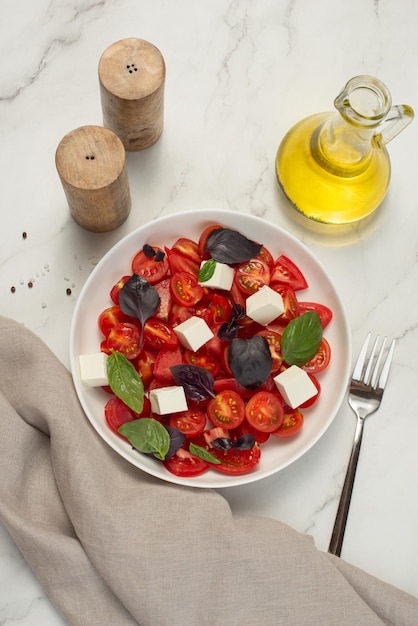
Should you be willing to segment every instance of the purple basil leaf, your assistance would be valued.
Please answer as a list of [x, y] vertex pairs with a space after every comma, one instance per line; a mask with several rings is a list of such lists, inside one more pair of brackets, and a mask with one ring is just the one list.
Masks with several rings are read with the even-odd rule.
[[226, 437], [221, 437], [214, 439], [211, 443], [211, 445], [216, 449], [222, 451], [227, 451], [231, 449], [234, 445], [232, 440]]
[[243, 386], [250, 389], [255, 389], [264, 383], [270, 374], [272, 363], [272, 359], [269, 347], [265, 338], [261, 336], [254, 336], [247, 339], [234, 338], [228, 349], [229, 365], [237, 381]]
[[249, 450], [253, 448], [256, 442], [256, 439], [254, 435], [250, 434], [245, 434], [237, 438], [234, 444], [234, 448], [241, 451], [245, 450]]
[[165, 252], [163, 250], [159, 249], [155, 254], [155, 261], [157, 262], [161, 262], [164, 258], [165, 256]]
[[214, 390], [214, 379], [211, 373], [205, 369], [196, 365], [186, 364], [179, 364], [171, 367], [170, 369], [177, 384], [182, 385], [186, 396], [190, 399], [198, 402], [209, 397], [215, 397]]
[[210, 233], [207, 240], [205, 251], [210, 253], [210, 256], [216, 261], [220, 263], [231, 264], [235, 264], [247, 261], [255, 257], [260, 252], [262, 245], [250, 240], [236, 230], [225, 228], [217, 228]]
[[241, 319], [245, 316], [245, 310], [243, 306], [237, 303], [235, 303], [232, 308], [229, 320], [226, 322], [222, 323], [218, 330], [218, 337], [222, 340], [226, 341], [234, 339], [236, 337], [240, 327], [237, 321]]
[[143, 248], [144, 256], [145, 254], [146, 258], [151, 259], [156, 256], [156, 253], [154, 249], [151, 245], [147, 244], [144, 244]]
[[139, 320], [141, 324], [141, 334], [140, 345], [142, 349], [143, 335], [143, 328], [146, 321], [155, 314], [160, 304], [160, 297], [154, 287], [144, 278], [134, 273], [121, 289], [119, 297], [119, 306], [124, 313]]
[[180, 448], [181, 448], [186, 438], [186, 436], [179, 429], [166, 426], [166, 430], [168, 431], [170, 438], [170, 446], [165, 458], [168, 459], [172, 457], [176, 452]]

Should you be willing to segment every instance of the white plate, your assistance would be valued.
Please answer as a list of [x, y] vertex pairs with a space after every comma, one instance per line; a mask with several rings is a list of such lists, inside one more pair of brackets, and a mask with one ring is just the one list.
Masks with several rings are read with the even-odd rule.
[[[70, 361], [75, 387], [87, 417], [100, 436], [125, 459], [145, 472], [169, 482], [202, 488], [220, 488], [247, 484], [274, 474], [297, 460], [315, 444], [331, 424], [345, 395], [351, 363], [351, 337], [343, 305], [325, 270], [308, 249], [290, 234], [270, 223], [254, 216], [216, 209], [202, 209], [170, 215], [151, 222], [126, 236], [113, 247], [96, 266], [83, 287], [76, 305], [72, 322], [70, 340]], [[273, 437], [263, 446], [260, 464], [250, 473], [240, 476], [224, 475], [212, 469], [196, 478], [180, 478], [168, 473], [161, 462], [132, 450], [131, 446], [111, 432], [104, 419], [104, 405], [109, 396], [102, 389], [86, 387], [79, 378], [78, 361], [79, 354], [97, 353], [102, 339], [97, 323], [98, 315], [110, 305], [109, 291], [121, 276], [130, 273], [130, 262], [134, 255], [145, 243], [170, 246], [181, 236], [197, 240], [202, 230], [213, 222], [236, 229], [249, 238], [265, 245], [276, 259], [281, 253], [287, 255], [300, 267], [309, 284], [309, 288], [298, 294], [301, 300], [321, 302], [331, 308], [334, 315], [324, 334], [331, 346], [332, 356], [331, 365], [319, 375], [322, 388], [320, 399], [305, 414], [305, 424], [297, 437], [281, 440]]]

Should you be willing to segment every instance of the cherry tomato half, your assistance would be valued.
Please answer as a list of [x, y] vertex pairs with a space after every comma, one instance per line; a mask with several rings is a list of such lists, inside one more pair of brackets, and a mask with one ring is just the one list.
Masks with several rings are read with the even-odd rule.
[[184, 411], [172, 414], [169, 419], [169, 425], [171, 428], [175, 428], [179, 430], [188, 437], [195, 437], [201, 434], [205, 430], [206, 424], [206, 416], [204, 412], [196, 408], [191, 408]]
[[290, 410], [285, 412], [283, 421], [281, 425], [277, 430], [272, 432], [271, 435], [281, 438], [289, 437], [294, 435], [300, 431], [303, 425], [304, 418], [302, 413], [297, 410]]
[[250, 425], [262, 432], [270, 433], [278, 429], [282, 425], [284, 414], [283, 404], [280, 398], [277, 394], [267, 391], [259, 391], [248, 400], [245, 411], [246, 417]]
[[199, 239], [198, 244], [198, 253], [201, 258], [205, 258], [207, 240], [212, 231], [217, 229], [224, 228], [219, 224], [212, 224], [205, 228], [202, 232]]
[[311, 380], [314, 384], [317, 390], [317, 394], [315, 395], [311, 398], [298, 406], [299, 409], [304, 409], [308, 408], [314, 404], [319, 397], [321, 391], [321, 387], [319, 382], [315, 376], [311, 374], [308, 374]]
[[147, 280], [151, 284], [155, 284], [164, 278], [168, 274], [169, 266], [167, 256], [163, 250], [156, 246], [152, 246], [152, 247], [156, 254], [149, 258], [145, 253], [143, 249], [139, 250], [132, 260], [132, 272], [141, 276]]
[[214, 378], [219, 373], [220, 367], [219, 361], [213, 356], [204, 348], [201, 348], [195, 352], [187, 349], [184, 350], [183, 357], [185, 363], [198, 366], [210, 372]]
[[153, 350], [170, 349], [175, 349], [178, 345], [178, 338], [171, 326], [162, 320], [157, 318], [149, 318], [145, 323], [143, 331], [144, 335], [144, 345]]
[[323, 330], [329, 324], [333, 316], [332, 310], [325, 305], [319, 303], [311, 302], [299, 302], [299, 310], [300, 314], [312, 310], [316, 311], [320, 318], [321, 323]]
[[191, 258], [179, 252], [172, 249], [166, 248], [166, 252], [170, 269], [170, 273], [173, 274], [184, 271], [192, 274], [197, 277], [200, 267], [200, 260], [197, 262]]
[[262, 259], [252, 259], [238, 265], [235, 271], [234, 280], [239, 289], [246, 295], [250, 295], [254, 293], [264, 286], [269, 284], [270, 280], [270, 268]]
[[170, 287], [173, 299], [178, 304], [184, 306], [193, 306], [202, 298], [204, 293], [203, 288], [198, 282], [196, 276], [188, 272], [176, 272], [171, 278], [170, 283]]
[[283, 313], [280, 317], [281, 320], [285, 320], [289, 321], [297, 317], [300, 313], [299, 309], [299, 305], [294, 289], [288, 285], [283, 284], [279, 283], [271, 284], [271, 289], [279, 293], [282, 297], [284, 309]]
[[220, 392], [213, 398], [209, 402], [207, 406], [207, 415], [214, 426], [218, 426], [227, 429], [235, 428], [241, 424], [245, 416], [245, 405], [243, 399], [235, 392], [231, 390], [225, 390]]
[[331, 355], [331, 351], [330, 346], [327, 340], [323, 336], [318, 350], [314, 358], [301, 368], [309, 373], [314, 374], [323, 371], [328, 365], [330, 361]]
[[256, 333], [259, 336], [263, 336], [267, 341], [272, 359], [272, 363], [271, 374], [278, 373], [282, 364], [281, 341], [281, 335], [278, 333], [273, 331], [266, 328]]
[[271, 277], [271, 283], [277, 283], [275, 282], [286, 284], [296, 291], [307, 288], [308, 284], [300, 269], [289, 258], [282, 254], [275, 262]]
[[114, 285], [110, 291], [110, 297], [114, 304], [118, 305], [119, 303], [119, 295], [121, 290], [124, 285], [130, 278], [131, 277], [126, 275], [126, 276], [121, 277], [118, 282]]
[[239, 475], [247, 473], [254, 469], [260, 461], [261, 453], [259, 445], [257, 443], [249, 450], [239, 450], [231, 449], [227, 451], [221, 451], [211, 448], [210, 451], [220, 462], [220, 464], [215, 464], [210, 467], [222, 473], [235, 475]]
[[118, 430], [122, 424], [130, 422], [143, 416], [148, 416], [150, 413], [150, 401], [145, 395], [144, 400], [144, 405], [143, 410], [140, 414], [136, 413], [127, 407], [119, 397], [112, 396], [107, 402], [104, 409], [105, 417], [107, 423], [113, 432], [123, 439], [127, 441], [125, 437], [120, 434]]
[[132, 318], [124, 313], [123, 312], [118, 305], [114, 305], [101, 312], [98, 318], [98, 325], [102, 334], [106, 337], [108, 336], [111, 329], [118, 324], [122, 322], [132, 322]]
[[123, 354], [127, 359], [132, 360], [139, 356], [141, 351], [140, 344], [140, 330], [135, 324], [127, 322], [122, 322], [112, 327], [107, 338], [107, 346], [109, 350], [114, 350]]
[[188, 451], [182, 448], [180, 448], [171, 458], [164, 461], [164, 465], [169, 472], [177, 476], [184, 477], [191, 477], [201, 475], [209, 469], [209, 464], [205, 461], [193, 455]]

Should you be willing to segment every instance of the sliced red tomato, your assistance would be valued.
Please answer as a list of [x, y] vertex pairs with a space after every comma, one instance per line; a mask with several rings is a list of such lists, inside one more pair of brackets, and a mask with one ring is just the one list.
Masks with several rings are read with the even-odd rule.
[[260, 431], [269, 433], [278, 429], [283, 421], [284, 412], [282, 402], [278, 394], [267, 391], [260, 391], [252, 396], [248, 401], [246, 406], [245, 413], [247, 420], [251, 426]]
[[145, 389], [147, 390], [154, 376], [153, 373], [153, 369], [155, 361], [155, 355], [147, 350], [142, 350], [137, 359], [133, 363], [136, 369], [140, 375]]
[[184, 306], [194, 306], [203, 296], [204, 292], [202, 286], [198, 284], [197, 277], [189, 272], [176, 272], [171, 278], [170, 283], [170, 287], [173, 299], [178, 304]]
[[271, 284], [280, 283], [287, 284], [295, 290], [301, 290], [307, 288], [308, 284], [303, 274], [296, 264], [285, 255], [281, 255], [275, 262], [271, 277]]
[[311, 302], [299, 302], [299, 309], [300, 315], [308, 311], [316, 311], [320, 318], [321, 323], [323, 330], [329, 324], [333, 316], [332, 310], [325, 305], [319, 303]]
[[263, 261], [269, 266], [270, 270], [273, 268], [274, 264], [274, 259], [269, 250], [264, 246], [260, 249], [260, 251], [256, 257], [257, 259], [261, 259]]
[[133, 411], [119, 398], [113, 395], [106, 403], [104, 411], [106, 421], [113, 432], [123, 439], [127, 441], [127, 439], [119, 433], [119, 429], [122, 424], [132, 421], [141, 417], [150, 415], [150, 401], [145, 395], [144, 400], [144, 406], [142, 411], [140, 414]]
[[144, 345], [153, 350], [170, 349], [175, 349], [178, 345], [178, 338], [171, 326], [167, 323], [160, 319], [154, 317], [148, 319], [145, 323], [143, 331], [144, 335]]
[[186, 307], [182, 305], [177, 304], [176, 302], [172, 302], [171, 309], [169, 316], [168, 322], [170, 326], [174, 327], [185, 321], [194, 315], [195, 315], [195, 311], [194, 307]]
[[111, 329], [118, 324], [122, 322], [132, 322], [132, 318], [124, 313], [122, 311], [118, 305], [114, 305], [101, 312], [98, 318], [98, 325], [102, 334], [106, 337], [108, 336]]
[[164, 250], [163, 250], [157, 246], [152, 246], [152, 247], [156, 254], [150, 258], [145, 253], [143, 249], [139, 250], [132, 260], [132, 272], [145, 278], [150, 284], [154, 284], [162, 280], [167, 275], [169, 268], [168, 260]]
[[180, 477], [191, 477], [201, 475], [209, 469], [209, 464], [205, 461], [193, 455], [188, 451], [181, 447], [170, 459], [166, 459], [163, 463], [168, 471], [173, 474]]
[[160, 381], [170, 384], [174, 384], [174, 378], [170, 368], [183, 362], [182, 353], [179, 345], [173, 349], [163, 349], [159, 351], [156, 357], [153, 369], [153, 375]]
[[283, 284], [279, 283], [271, 284], [271, 288], [282, 296], [283, 301], [284, 311], [280, 318], [280, 319], [289, 321], [299, 316], [300, 312], [299, 309], [299, 305], [294, 289], [288, 285]]
[[192, 261], [200, 268], [201, 260], [201, 256], [200, 256], [197, 243], [189, 238], [184, 237], [180, 237], [171, 247], [171, 251], [181, 254]]
[[241, 305], [244, 309], [245, 311], [246, 303], [246, 299], [247, 297], [240, 288], [239, 288], [234, 280], [231, 287], [230, 291], [230, 295], [233, 302], [233, 303]]
[[192, 274], [197, 277], [200, 267], [200, 260], [198, 263], [191, 258], [182, 254], [179, 252], [166, 248], [166, 252], [168, 260], [170, 271], [172, 275], [179, 272], [187, 272]]
[[121, 290], [125, 283], [129, 280], [130, 276], [124, 276], [119, 279], [119, 280], [112, 288], [110, 291], [110, 297], [114, 304], [118, 305], [119, 303], [119, 295]]
[[271, 374], [275, 374], [279, 371], [282, 364], [281, 341], [281, 336], [280, 334], [266, 328], [256, 333], [259, 336], [263, 336], [266, 340], [269, 346], [270, 351], [272, 359], [272, 363]]
[[213, 356], [203, 347], [198, 350], [194, 352], [190, 350], [185, 349], [183, 354], [184, 362], [188, 364], [195, 365], [205, 369], [211, 373], [214, 378], [219, 373], [220, 367], [219, 361]]
[[224, 228], [219, 224], [212, 224], [205, 228], [202, 232], [199, 239], [198, 246], [198, 252], [200, 257], [203, 258], [205, 256], [207, 240], [212, 231], [217, 229]]
[[254, 293], [264, 286], [269, 284], [270, 280], [270, 268], [265, 262], [260, 259], [252, 259], [248, 261], [240, 264], [235, 268], [234, 280], [239, 289], [246, 295], [250, 295]]
[[139, 356], [141, 351], [140, 342], [140, 331], [139, 327], [132, 323], [126, 322], [122, 322], [111, 328], [111, 329], [107, 338], [107, 346], [109, 350], [114, 350], [123, 354], [127, 359], [132, 360]]
[[317, 390], [317, 394], [305, 402], [299, 405], [298, 409], [304, 409], [308, 408], [314, 404], [320, 396], [321, 388], [320, 384], [316, 377], [312, 374], [308, 374], [311, 380], [314, 384]]
[[216, 324], [210, 326], [213, 336], [208, 342], [206, 342], [204, 346], [206, 351], [208, 352], [217, 359], [220, 359], [225, 346], [228, 343], [218, 337], [218, 333], [219, 327], [220, 329], [221, 324]]
[[258, 444], [264, 443], [269, 439], [270, 433], [261, 431], [255, 428], [249, 423], [247, 419], [243, 419], [245, 420], [234, 430], [232, 434], [234, 439], [237, 439], [245, 434], [249, 434], [254, 436]]
[[257, 443], [249, 450], [239, 450], [231, 449], [227, 451], [221, 451], [217, 450], [212, 447], [210, 451], [220, 462], [220, 464], [212, 465], [213, 469], [226, 474], [239, 475], [247, 473], [254, 469], [260, 461], [261, 453], [259, 445]]
[[238, 394], [242, 399], [247, 399], [254, 395], [254, 391], [246, 388], [239, 384], [237, 380], [233, 377], [217, 377], [214, 382], [214, 389], [215, 393], [227, 390], [231, 390]]
[[213, 398], [209, 402], [207, 406], [207, 414], [213, 425], [228, 429], [236, 428], [244, 420], [245, 414], [245, 405], [243, 399], [235, 392], [231, 390], [225, 390], [220, 392]]
[[210, 324], [219, 324], [228, 321], [231, 315], [232, 307], [230, 300], [222, 294], [216, 293], [210, 293], [203, 296], [203, 297], [196, 308], [196, 314], [202, 317]]
[[170, 278], [166, 278], [153, 285], [160, 298], [160, 303], [158, 308], [154, 315], [159, 318], [168, 321], [169, 315], [171, 311], [172, 304], [172, 300], [170, 286]]
[[206, 426], [206, 416], [204, 412], [196, 408], [190, 408], [185, 411], [172, 414], [169, 419], [169, 425], [171, 428], [175, 428], [179, 430], [189, 438], [198, 436], [198, 435], [202, 434]]
[[330, 361], [331, 355], [331, 351], [330, 346], [327, 340], [323, 336], [318, 350], [314, 358], [301, 368], [310, 373], [315, 374], [324, 370], [328, 365]]
[[289, 437], [294, 435], [300, 431], [303, 425], [304, 418], [302, 413], [297, 410], [292, 410], [290, 409], [285, 412], [283, 421], [281, 425], [277, 430], [270, 433], [275, 436], [280, 438], [284, 438]]

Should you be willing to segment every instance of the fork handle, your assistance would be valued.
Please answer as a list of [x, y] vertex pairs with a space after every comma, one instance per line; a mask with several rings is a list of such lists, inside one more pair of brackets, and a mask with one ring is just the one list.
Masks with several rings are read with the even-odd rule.
[[363, 432], [364, 418], [358, 417], [357, 422], [352, 449], [342, 490], [338, 509], [331, 538], [328, 550], [329, 553], [340, 556], [350, 504], [357, 466], [361, 445]]

